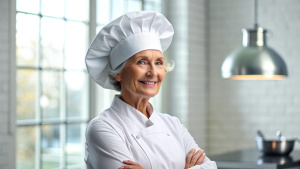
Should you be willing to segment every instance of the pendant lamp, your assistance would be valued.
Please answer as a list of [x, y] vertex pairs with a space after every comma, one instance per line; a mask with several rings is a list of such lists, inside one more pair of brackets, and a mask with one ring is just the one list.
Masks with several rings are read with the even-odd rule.
[[228, 55], [225, 59], [222, 65], [221, 72], [224, 79], [249, 80], [272, 80], [283, 79], [288, 76], [287, 68], [285, 63], [278, 53], [271, 48], [267, 46], [266, 40], [267, 30], [263, 28], [258, 26], [257, 21], [257, 0], [255, 0], [255, 21], [254, 28], [250, 29], [242, 29], [243, 37], [243, 46], [237, 49]]

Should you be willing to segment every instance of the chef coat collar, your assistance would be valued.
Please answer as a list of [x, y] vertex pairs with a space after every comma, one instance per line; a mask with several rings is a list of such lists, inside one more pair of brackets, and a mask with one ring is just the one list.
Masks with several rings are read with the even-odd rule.
[[140, 125], [147, 127], [151, 126], [154, 124], [153, 121], [155, 119], [156, 115], [155, 111], [153, 111], [153, 109], [152, 105], [148, 102], [147, 111], [148, 112], [150, 116], [149, 119], [141, 112], [127, 103], [120, 99], [120, 95], [115, 95], [111, 108], [115, 109], [117, 113], [120, 113], [129, 118]]

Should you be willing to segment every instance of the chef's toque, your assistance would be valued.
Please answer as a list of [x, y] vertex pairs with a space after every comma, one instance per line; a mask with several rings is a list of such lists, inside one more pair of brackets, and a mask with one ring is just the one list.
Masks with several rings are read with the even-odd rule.
[[95, 37], [88, 50], [85, 60], [88, 71], [92, 79], [101, 86], [108, 89], [115, 89], [109, 82], [109, 71], [117, 68], [122, 63], [138, 52], [149, 49], [155, 49], [163, 52], [170, 46], [174, 32], [172, 25], [162, 14], [152, 11], [138, 11], [125, 14], [119, 17], [101, 29], [101, 30]]

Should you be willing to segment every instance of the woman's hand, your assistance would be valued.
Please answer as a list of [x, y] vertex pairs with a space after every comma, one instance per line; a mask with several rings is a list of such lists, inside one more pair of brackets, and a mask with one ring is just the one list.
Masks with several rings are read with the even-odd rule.
[[198, 150], [195, 154], [196, 149], [192, 149], [192, 151], [191, 149], [186, 158], [186, 160], [185, 169], [187, 169], [196, 165], [198, 165], [202, 164], [202, 163], [204, 160], [206, 156], [206, 153], [205, 155], [204, 150]]
[[119, 169], [144, 169], [141, 165], [135, 162], [128, 160], [123, 161], [124, 164], [128, 164], [128, 165], [120, 167]]

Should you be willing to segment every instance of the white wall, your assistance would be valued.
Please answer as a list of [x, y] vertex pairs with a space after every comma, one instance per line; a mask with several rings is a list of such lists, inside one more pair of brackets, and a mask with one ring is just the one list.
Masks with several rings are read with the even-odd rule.
[[288, 79], [280, 81], [241, 81], [225, 80], [221, 78], [221, 65], [226, 56], [235, 49], [242, 46], [242, 28], [253, 28], [254, 22], [254, 1], [238, 0], [204, 0], [200, 1], [194, 0], [165, 0], [165, 14], [175, 28], [175, 35], [171, 46], [167, 53], [175, 62], [175, 70], [167, 75], [164, 86], [164, 112], [177, 116], [187, 127], [201, 147], [205, 148], [207, 154], [218, 154], [223, 152], [255, 147], [256, 130], [260, 129], [268, 136], [275, 136], [276, 130], [280, 130], [288, 137], [299, 136], [300, 125], [300, 81], [298, 77], [300, 72], [300, 52], [299, 47], [300, 31], [300, 0], [270, 0], [258, 1], [258, 21], [261, 26], [271, 30], [273, 34], [267, 44], [281, 54], [288, 67], [289, 75]]
[[15, 168], [15, 126], [15, 100], [15, 42], [14, 38], [15, 28], [15, 9], [14, 0], [0, 0], [0, 168], [11, 169]]
[[188, 26], [188, 51], [189, 55], [188, 64], [188, 118], [188, 124], [187, 126], [190, 132], [200, 147], [206, 150], [206, 128], [207, 124], [206, 122], [206, 118], [208, 103], [207, 82], [208, 78], [207, 73], [208, 73], [207, 69], [208, 67], [206, 63], [207, 61], [207, 30], [207, 1], [203, 0], [189, 0], [188, 9], [189, 13], [188, 18], [189, 19]]
[[[273, 34], [268, 41], [268, 45], [277, 51], [283, 58], [287, 64], [289, 75], [288, 79], [280, 81], [239, 81], [225, 80], [221, 79], [220, 72], [221, 65], [226, 55], [242, 45], [242, 37], [241, 28], [252, 28], [254, 20], [254, 1], [228, 0], [224, 1], [216, 0], [209, 0], [208, 28], [209, 42], [209, 60], [208, 64], [209, 68], [209, 108], [207, 114], [208, 119], [207, 142], [209, 152], [215, 154], [244, 148], [255, 147], [255, 138], [256, 130], [260, 129], [269, 136], [275, 136], [276, 129], [280, 129], [286, 137], [300, 136], [300, 125], [299, 121], [300, 117], [300, 48], [300, 9], [300, 0], [266, 0], [258, 1], [258, 21], [261, 26], [271, 30]], [[300, 146], [296, 144], [296, 148], [300, 150]]]
[[171, 44], [167, 51], [163, 54], [175, 62], [175, 67], [173, 71], [166, 74], [163, 85], [163, 106], [164, 104], [163, 111], [166, 113], [176, 116], [185, 124], [187, 124], [188, 120], [187, 114], [188, 110], [188, 91], [187, 84], [188, 78], [187, 74], [188, 60], [188, 4], [187, 0], [164, 0], [164, 14], [173, 26], [175, 33]]
[[181, 121], [189, 130], [192, 135], [201, 148], [205, 148], [206, 121], [207, 103], [207, 68], [206, 59], [207, 53], [206, 26], [207, 28], [206, 19], [206, 0], [165, 0], [165, 8], [164, 13], [174, 27], [175, 33], [172, 43], [169, 49], [167, 50], [166, 55], [175, 62], [175, 67], [173, 71], [167, 74], [164, 82], [163, 107], [164, 112], [178, 117]]

